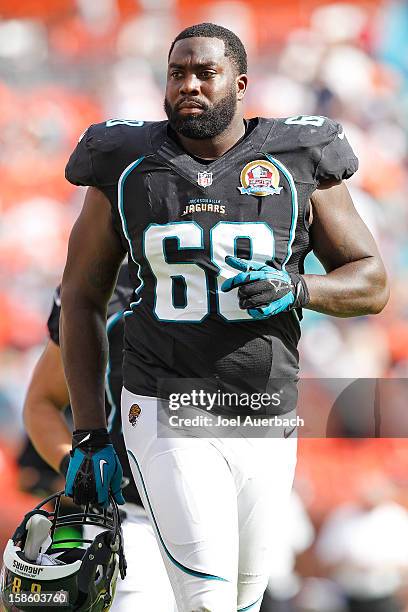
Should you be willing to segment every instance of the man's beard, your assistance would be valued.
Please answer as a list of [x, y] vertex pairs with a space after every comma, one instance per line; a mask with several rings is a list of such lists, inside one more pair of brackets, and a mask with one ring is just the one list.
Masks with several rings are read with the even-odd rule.
[[226, 96], [217, 102], [211, 107], [202, 102], [203, 112], [198, 115], [184, 116], [172, 108], [166, 97], [164, 101], [164, 108], [168, 118], [170, 126], [178, 133], [188, 138], [195, 139], [206, 139], [213, 138], [223, 132], [231, 123], [236, 111], [237, 103], [235, 89], [229, 92]]

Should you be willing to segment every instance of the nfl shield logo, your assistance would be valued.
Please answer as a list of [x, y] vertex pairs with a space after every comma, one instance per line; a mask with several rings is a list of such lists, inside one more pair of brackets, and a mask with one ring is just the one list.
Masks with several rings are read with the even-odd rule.
[[198, 174], [197, 181], [198, 185], [205, 188], [211, 185], [213, 181], [213, 176], [212, 172], [208, 172], [204, 171], [206, 172], [199, 172]]

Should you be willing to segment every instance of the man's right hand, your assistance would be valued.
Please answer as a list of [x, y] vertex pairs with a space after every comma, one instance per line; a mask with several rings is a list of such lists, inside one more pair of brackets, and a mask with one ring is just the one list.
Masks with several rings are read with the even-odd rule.
[[66, 477], [65, 494], [73, 498], [74, 503], [78, 505], [84, 505], [88, 503], [95, 503], [107, 508], [109, 501], [109, 488], [119, 506], [125, 503], [121, 490], [121, 485], [123, 473], [118, 457], [112, 445], [107, 430], [102, 428], [94, 430], [76, 430], [73, 434], [71, 457]]

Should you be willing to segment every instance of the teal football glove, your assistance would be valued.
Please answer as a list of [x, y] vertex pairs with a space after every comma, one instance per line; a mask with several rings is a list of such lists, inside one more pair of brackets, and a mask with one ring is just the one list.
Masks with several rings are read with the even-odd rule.
[[123, 475], [122, 468], [107, 431], [103, 428], [95, 430], [79, 430], [74, 432], [71, 456], [66, 477], [65, 495], [72, 497], [75, 504], [82, 505], [89, 503], [98, 504], [106, 508], [109, 503], [109, 488], [115, 500], [120, 506], [125, 503], [121, 490], [121, 484]]
[[225, 260], [227, 264], [241, 272], [235, 276], [224, 281], [221, 287], [222, 291], [227, 292], [238, 287], [239, 305], [241, 309], [247, 309], [249, 315], [255, 319], [265, 319], [274, 315], [307, 305], [310, 299], [306, 283], [301, 275], [276, 269], [268, 262], [264, 263], [227, 256]]

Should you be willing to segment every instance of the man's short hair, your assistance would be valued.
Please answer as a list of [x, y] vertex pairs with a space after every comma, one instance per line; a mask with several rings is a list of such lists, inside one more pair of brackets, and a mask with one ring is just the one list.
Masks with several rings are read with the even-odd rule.
[[177, 37], [173, 41], [169, 51], [169, 59], [173, 50], [175, 43], [186, 38], [197, 37], [219, 38], [224, 41], [225, 49], [225, 56], [231, 58], [239, 74], [247, 73], [247, 56], [245, 48], [239, 37], [230, 30], [221, 26], [211, 23], [201, 23], [187, 28], [180, 32]]

